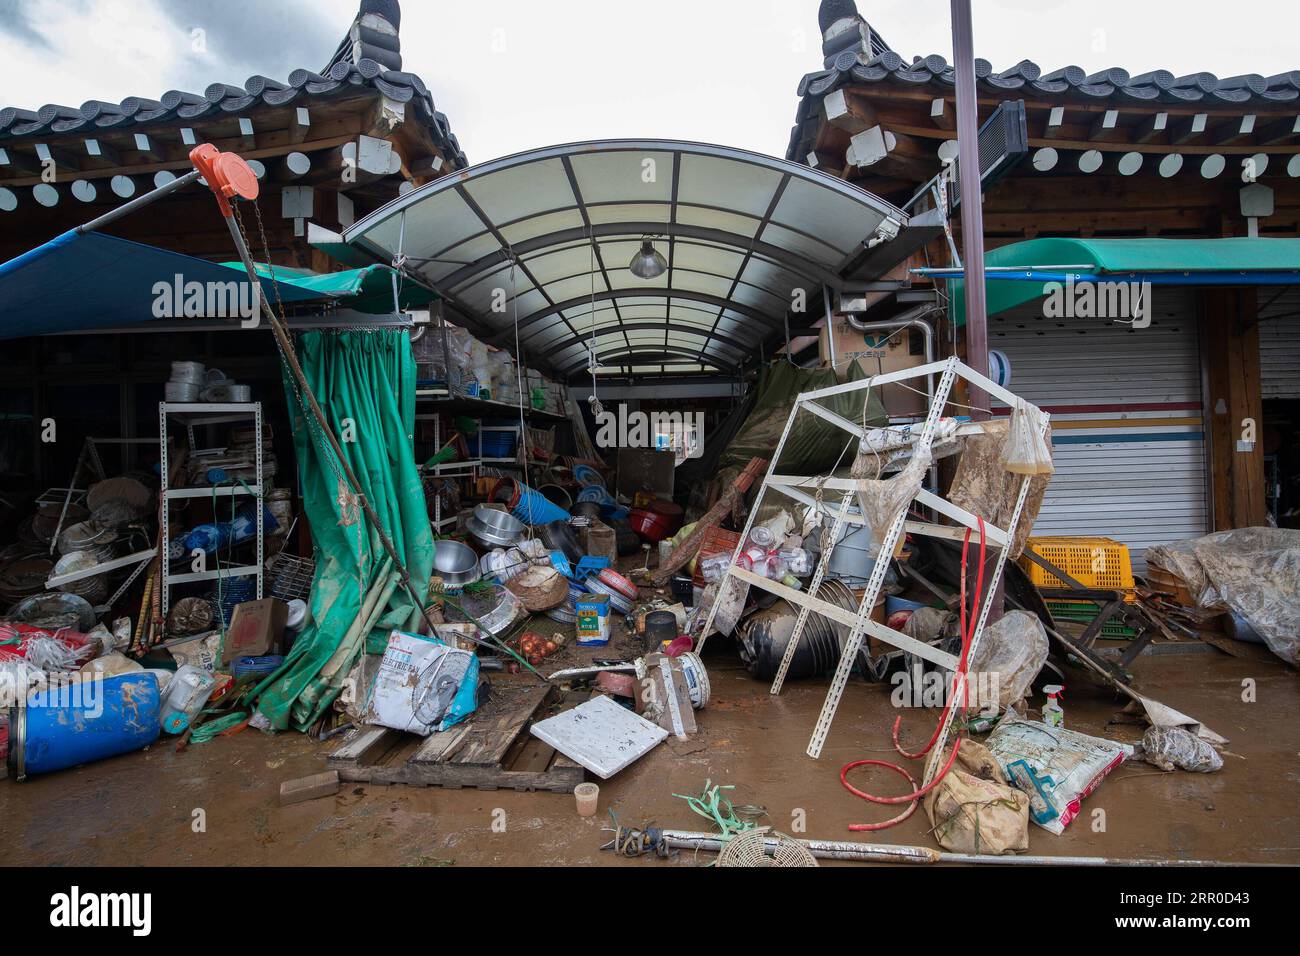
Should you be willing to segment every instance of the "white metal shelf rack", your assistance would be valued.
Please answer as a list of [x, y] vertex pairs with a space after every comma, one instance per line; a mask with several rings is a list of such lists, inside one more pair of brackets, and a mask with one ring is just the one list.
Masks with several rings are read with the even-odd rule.
[[[161, 612], [165, 620], [170, 606], [170, 588], [175, 585], [236, 577], [256, 577], [256, 599], [263, 598], [265, 548], [264, 507], [256, 506], [256, 564], [177, 574], [171, 573], [168, 551], [170, 501], [202, 498], [226, 498], [250, 496], [260, 503], [264, 487], [263, 420], [261, 403], [175, 403], [161, 402], [159, 406], [161, 481], [160, 496]], [[185, 428], [191, 452], [196, 451], [195, 428], [211, 425], [250, 421], [255, 425], [255, 466], [256, 484], [250, 485], [190, 488], [172, 488], [168, 486], [169, 464], [169, 437], [173, 421]]]

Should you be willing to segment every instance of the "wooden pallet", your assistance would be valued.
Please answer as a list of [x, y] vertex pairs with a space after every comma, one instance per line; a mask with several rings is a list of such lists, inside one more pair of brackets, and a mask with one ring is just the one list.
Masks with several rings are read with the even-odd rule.
[[527, 732], [531, 723], [554, 705], [565, 706], [564, 695], [550, 685], [536, 685], [505, 700], [490, 700], [481, 711], [459, 726], [427, 738], [382, 727], [364, 727], [327, 758], [327, 769], [338, 771], [341, 780], [382, 785], [399, 784], [463, 789], [570, 792], [585, 779], [583, 768]]

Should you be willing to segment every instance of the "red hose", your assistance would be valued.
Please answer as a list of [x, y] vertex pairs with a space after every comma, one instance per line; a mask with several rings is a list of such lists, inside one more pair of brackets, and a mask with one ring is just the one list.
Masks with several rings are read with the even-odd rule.
[[[870, 802], [887, 805], [909, 803], [908, 809], [900, 815], [881, 823], [850, 825], [848, 829], [855, 832], [882, 830], [900, 824], [914, 813], [920, 799], [943, 780], [955, 762], [961, 741], [959, 736], [945, 765], [928, 785], [916, 790], [916, 781], [903, 767], [883, 760], [859, 760], [843, 765], [840, 775], [841, 784], [853, 794]], [[958, 680], [962, 689], [962, 716], [967, 712], [969, 693], [967, 678], [970, 647], [978, 618], [978, 614], [966, 615], [966, 576], [971, 532], [968, 528], [962, 549], [960, 619], [961, 653], [952, 688], [930, 741], [916, 754], [903, 749], [899, 741], [901, 715], [896, 717], [891, 734], [894, 747], [899, 754], [908, 759], [918, 759], [927, 755], [936, 743], [953, 705]], [[903, 776], [914, 787], [911, 793], [893, 797], [878, 797], [858, 789], [847, 781], [849, 771], [862, 766], [880, 766]], [[977, 606], [982, 598], [986, 552], [986, 538], [983, 519], [977, 517], [980, 535], [979, 567], [976, 579], [975, 601]]]

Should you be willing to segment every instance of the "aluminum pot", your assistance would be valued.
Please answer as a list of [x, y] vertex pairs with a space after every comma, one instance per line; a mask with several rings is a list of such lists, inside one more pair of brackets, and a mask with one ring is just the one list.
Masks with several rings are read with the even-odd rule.
[[441, 540], [435, 544], [434, 571], [442, 580], [445, 586], [452, 588], [462, 588], [475, 583], [482, 578], [477, 554], [468, 546], [460, 542], [452, 540]]
[[513, 516], [505, 512], [496, 510], [483, 505], [479, 505], [474, 508], [474, 513], [467, 523], [467, 528], [475, 538], [491, 547], [508, 547], [517, 543], [525, 533], [525, 525]]

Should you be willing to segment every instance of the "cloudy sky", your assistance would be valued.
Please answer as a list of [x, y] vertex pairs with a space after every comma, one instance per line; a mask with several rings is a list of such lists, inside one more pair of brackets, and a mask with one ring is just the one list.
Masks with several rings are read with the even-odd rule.
[[[796, 106], [795, 90], [801, 75], [821, 67], [816, 0], [497, 0], [474, 4], [429, 0], [405, 0], [402, 31], [406, 68], [424, 77], [473, 163], [543, 145], [606, 137], [671, 137], [715, 142], [783, 156]], [[155, 98], [171, 88], [201, 91], [212, 82], [240, 83], [254, 72], [282, 80], [295, 67], [323, 68], [357, 10], [355, 0], [0, 0], [0, 104], [34, 108], [50, 102], [76, 106], [89, 99], [119, 100], [131, 94]], [[1162, 67], [1178, 74], [1204, 70], [1223, 76], [1300, 69], [1300, 15], [1295, 0], [1253, 0], [1236, 8], [1202, 0], [975, 0], [976, 51], [1000, 69], [1028, 57], [1048, 70], [1075, 63], [1089, 70], [1120, 65], [1135, 74]], [[859, 9], [891, 46], [906, 57], [937, 52], [951, 58], [948, 0], [859, 0]]]

